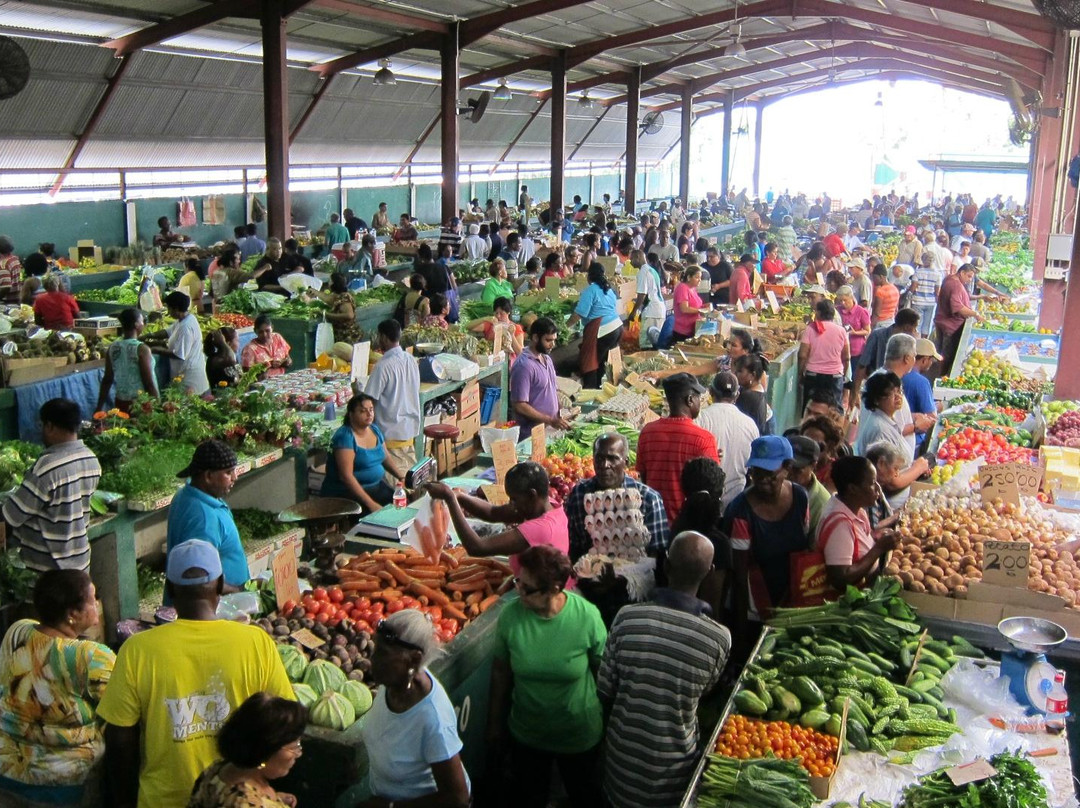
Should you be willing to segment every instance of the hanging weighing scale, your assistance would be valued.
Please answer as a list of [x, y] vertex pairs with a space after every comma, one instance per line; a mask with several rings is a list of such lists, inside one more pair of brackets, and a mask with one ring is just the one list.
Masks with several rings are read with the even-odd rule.
[[1002, 620], [997, 627], [999, 631], [1014, 650], [1001, 653], [1000, 676], [1009, 679], [1009, 689], [1018, 702], [1027, 709], [1029, 713], [1045, 712], [1046, 695], [1053, 682], [1056, 670], [1047, 660], [1045, 653], [1069, 638], [1066, 630], [1058, 624], [1043, 619], [1018, 616]]

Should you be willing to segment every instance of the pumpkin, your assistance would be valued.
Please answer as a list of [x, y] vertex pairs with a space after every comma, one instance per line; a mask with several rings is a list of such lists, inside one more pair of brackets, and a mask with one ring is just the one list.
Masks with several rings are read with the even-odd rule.
[[339, 689], [347, 680], [343, 670], [326, 660], [315, 660], [308, 665], [303, 675], [303, 683], [313, 688], [317, 694], [321, 695], [328, 691]]
[[355, 722], [355, 710], [349, 700], [343, 695], [333, 690], [327, 690], [318, 698], [310, 709], [310, 720], [314, 725], [331, 729], [344, 730]]

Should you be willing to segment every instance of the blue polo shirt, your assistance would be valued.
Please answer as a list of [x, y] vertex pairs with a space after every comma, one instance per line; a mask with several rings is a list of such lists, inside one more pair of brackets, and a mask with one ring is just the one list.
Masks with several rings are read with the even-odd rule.
[[[912, 413], [933, 414], [937, 411], [931, 384], [928, 379], [913, 368], [902, 379], [902, 390]], [[927, 433], [916, 432], [916, 446], [920, 445], [925, 439]]]
[[176, 494], [170, 506], [167, 527], [167, 547], [169, 551], [178, 544], [189, 539], [200, 539], [211, 543], [218, 549], [225, 581], [229, 585], [240, 587], [248, 581], [250, 577], [247, 561], [230, 508], [223, 500], [211, 496], [188, 483]]

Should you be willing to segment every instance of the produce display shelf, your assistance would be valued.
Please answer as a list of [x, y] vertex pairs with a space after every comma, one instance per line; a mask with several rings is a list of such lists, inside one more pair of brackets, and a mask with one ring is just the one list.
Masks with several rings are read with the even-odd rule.
[[1061, 337], [1055, 334], [1043, 334], [994, 330], [979, 328], [972, 328], [968, 336], [967, 344], [968, 350], [965, 355], [976, 349], [995, 353], [1015, 346], [1021, 362], [1057, 365]]

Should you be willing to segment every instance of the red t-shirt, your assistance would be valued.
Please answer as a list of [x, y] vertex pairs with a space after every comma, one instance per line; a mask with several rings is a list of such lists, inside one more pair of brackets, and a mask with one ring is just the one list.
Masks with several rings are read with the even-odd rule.
[[744, 266], [740, 264], [735, 267], [731, 276], [729, 293], [731, 302], [746, 300], [753, 297], [753, 293], [748, 272]]
[[642, 430], [638, 443], [636, 466], [642, 482], [657, 491], [662, 497], [669, 520], [674, 521], [680, 510], [685, 498], [681, 483], [681, 476], [684, 465], [691, 459], [704, 456], [719, 462], [716, 440], [712, 434], [695, 424], [688, 417], [665, 417], [646, 425]]
[[769, 282], [771, 283], [783, 276], [785, 271], [783, 263], [778, 257], [773, 259], [765, 259], [762, 263], [762, 268]]
[[822, 240], [822, 244], [825, 249], [827, 256], [831, 258], [847, 252], [846, 248], [840, 235], [836, 233], [831, 233]]
[[970, 308], [970, 295], [957, 273], [946, 277], [940, 288], [935, 323], [939, 331], [951, 335], [964, 325], [965, 316], [959, 313], [962, 308]]
[[50, 329], [71, 329], [75, 318], [79, 313], [79, 307], [75, 298], [69, 294], [61, 291], [41, 293], [35, 300], [33, 307], [36, 315], [40, 316], [43, 327]]

